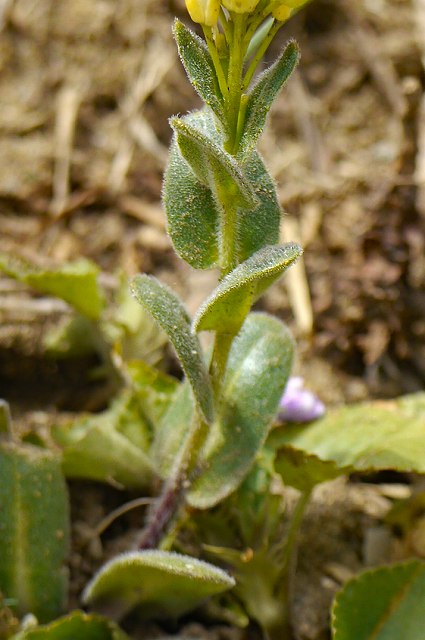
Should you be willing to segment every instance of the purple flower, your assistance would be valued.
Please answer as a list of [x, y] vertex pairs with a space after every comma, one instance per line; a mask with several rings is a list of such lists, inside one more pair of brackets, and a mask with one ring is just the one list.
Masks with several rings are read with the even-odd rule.
[[278, 420], [284, 422], [307, 422], [315, 420], [323, 416], [325, 412], [325, 406], [317, 396], [312, 392], [304, 388], [304, 380], [300, 377], [291, 377], [288, 381], [283, 395], [281, 399], [278, 416]]

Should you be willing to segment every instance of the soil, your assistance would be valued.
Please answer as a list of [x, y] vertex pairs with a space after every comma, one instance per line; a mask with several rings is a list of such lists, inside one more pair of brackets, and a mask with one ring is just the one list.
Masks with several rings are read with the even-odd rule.
[[[301, 43], [302, 63], [275, 105], [260, 147], [276, 181], [283, 211], [282, 238], [301, 241], [305, 258], [263, 298], [261, 306], [288, 322], [298, 342], [297, 369], [327, 404], [390, 397], [425, 388], [425, 199], [424, 0], [316, 0], [289, 22], [273, 46], [274, 53], [292, 36]], [[195, 108], [200, 103], [185, 78], [172, 41], [171, 25], [175, 15], [187, 21], [183, 0], [7, 0], [0, 5], [0, 134], [0, 250], [22, 255], [42, 264], [59, 264], [83, 255], [97, 262], [106, 281], [120, 270], [130, 275], [139, 272], [153, 273], [178, 290], [192, 312], [214, 285], [215, 274], [194, 272], [176, 257], [166, 233], [160, 199], [161, 181], [170, 140], [169, 116]], [[359, 479], [333, 482], [317, 492], [309, 512], [300, 548], [294, 605], [294, 621], [296, 640], [329, 639], [329, 606], [334, 592], [348, 577], [363, 567], [409, 553], [382, 522], [397, 489]], [[13, 413], [24, 426], [45, 425], [60, 412], [98, 410], [106, 405], [112, 391], [89, 378], [94, 358], [46, 359], [42, 336], [69, 311], [54, 298], [44, 298], [0, 275], [0, 396], [11, 402]], [[74, 515], [71, 604], [76, 607], [81, 587], [101, 560], [141, 526], [143, 512], [124, 517], [103, 544], [88, 535], [103, 516], [125, 500], [120, 492], [86, 484], [83, 489], [70, 485]], [[212, 629], [202, 621], [191, 621], [182, 636], [212, 640], [239, 640], [259, 637], [256, 630]], [[389, 480], [405, 497], [413, 491], [416, 479], [395, 476]], [[136, 628], [137, 638], [159, 638], [165, 630]], [[382, 555], [371, 551], [375, 537], [386, 541]]]

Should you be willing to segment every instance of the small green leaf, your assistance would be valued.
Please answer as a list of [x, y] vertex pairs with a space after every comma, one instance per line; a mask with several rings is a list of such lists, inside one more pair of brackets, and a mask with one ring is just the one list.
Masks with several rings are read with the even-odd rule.
[[244, 261], [264, 246], [277, 244], [279, 240], [279, 232], [281, 216], [281, 212], [277, 197], [275, 186], [258, 152], [254, 151], [241, 165], [241, 170], [249, 181], [259, 200], [259, 206], [252, 210], [247, 209], [239, 211], [238, 218], [237, 245], [237, 251], [239, 262]]
[[123, 554], [106, 563], [88, 585], [83, 594], [83, 601], [98, 610], [114, 612], [114, 617], [121, 617], [137, 606], [142, 615], [147, 618], [153, 618], [165, 616], [175, 618], [194, 608], [211, 596], [225, 591], [234, 586], [234, 580], [222, 570], [208, 563], [172, 552], [150, 550]]
[[104, 306], [104, 298], [98, 282], [99, 269], [94, 263], [86, 259], [81, 258], [71, 263], [67, 263], [55, 269], [46, 269], [37, 267], [22, 259], [0, 252], [0, 270], [9, 276], [30, 286], [42, 293], [55, 296], [65, 301], [83, 315], [94, 320], [98, 319]]
[[66, 488], [60, 467], [60, 460], [45, 450], [36, 447], [3, 442], [0, 446], [0, 512], [1, 516], [0, 591], [8, 598], [17, 600], [16, 611], [20, 616], [31, 612], [43, 623], [54, 618], [64, 610], [67, 594], [67, 574], [63, 566], [68, 550], [69, 543], [68, 500]]
[[168, 231], [176, 251], [180, 257], [193, 267], [199, 269], [206, 269], [214, 267], [218, 260], [219, 211], [210, 190], [199, 182], [187, 163], [182, 157], [175, 139], [171, 146], [168, 164], [164, 175], [163, 192], [163, 198], [168, 224]]
[[62, 449], [64, 475], [71, 478], [83, 478], [110, 483], [128, 488], [147, 489], [151, 484], [153, 477], [153, 469], [147, 453], [150, 443], [150, 434], [140, 406], [140, 398], [125, 391], [122, 395], [118, 397], [106, 411], [92, 416], [77, 420], [68, 425], [58, 426], [52, 429], [52, 436]]
[[207, 47], [204, 42], [181, 22], [177, 19], [174, 24], [174, 36], [177, 44], [180, 57], [190, 81], [197, 92], [203, 100], [212, 110], [216, 115], [220, 121], [224, 122], [224, 115], [222, 102], [219, 97], [220, 91], [215, 69]]
[[351, 467], [357, 471], [374, 471], [388, 469], [425, 473], [425, 393], [418, 393], [392, 401], [376, 401], [342, 407], [329, 411], [324, 418], [306, 425], [286, 425], [273, 434], [274, 446], [290, 445], [295, 448], [317, 456], [322, 460], [334, 461], [339, 467]]
[[13, 637], [13, 640], [129, 640], [128, 636], [111, 621], [98, 615], [89, 614], [79, 611], [74, 611], [69, 614], [56, 620], [50, 624], [41, 626], [34, 629], [25, 630]]
[[174, 463], [189, 431], [191, 426], [194, 407], [193, 395], [190, 386], [187, 381], [182, 383], [167, 411], [164, 415], [157, 428], [150, 453], [150, 457], [154, 463], [156, 471], [164, 478], [168, 477], [174, 466]]
[[249, 93], [245, 115], [245, 124], [240, 146], [240, 154], [246, 156], [250, 154], [255, 147], [256, 143], [264, 128], [268, 113], [274, 100], [285, 83], [297, 65], [299, 58], [299, 49], [297, 44], [291, 40], [277, 61], [260, 75], [255, 84]]
[[207, 422], [211, 421], [213, 414], [213, 400], [211, 383], [203, 357], [202, 350], [197, 336], [191, 332], [190, 320], [185, 309], [174, 293], [153, 277], [145, 275], [138, 275], [131, 281], [131, 289], [136, 299], [143, 307], [147, 309], [166, 333], [175, 349], [185, 373], [191, 385], [198, 404]]
[[222, 280], [213, 292], [200, 307], [194, 320], [194, 327], [197, 331], [208, 330], [215, 330], [225, 333], [237, 333], [253, 302], [290, 266], [295, 262], [302, 252], [301, 248], [296, 243], [290, 243], [282, 246], [272, 246], [264, 247], [238, 266]]
[[332, 613], [333, 623], [333, 640], [420, 640], [424, 639], [425, 619], [424, 595], [425, 591], [425, 563], [415, 560], [409, 562], [367, 571], [349, 581], [335, 599]]
[[150, 366], [146, 362], [139, 360], [128, 362], [127, 366], [128, 372], [135, 387], [137, 396], [140, 400], [140, 404], [144, 415], [149, 424], [152, 432], [156, 430], [164, 415], [168, 409], [180, 387], [180, 383], [177, 379], [162, 372]]
[[232, 201], [232, 205], [247, 209], [255, 209], [258, 205], [258, 199], [250, 184], [246, 179], [239, 166], [232, 156], [222, 149], [207, 132], [203, 132], [197, 125], [193, 114], [184, 118], [171, 118], [171, 125], [176, 134], [177, 143], [183, 157], [189, 165], [199, 181], [209, 188], [217, 197], [219, 202]]
[[210, 508], [235, 490], [249, 471], [259, 450], [264, 442], [275, 414], [291, 368], [293, 355], [293, 341], [286, 326], [276, 319], [266, 315], [255, 313], [248, 316], [230, 351], [226, 375], [223, 385], [223, 398], [216, 417], [206, 441], [200, 468], [204, 469], [195, 480], [188, 494], [189, 504], [199, 508]]
[[[289, 446], [285, 446], [277, 452], [275, 463], [275, 471], [280, 474], [285, 484], [291, 486], [304, 493], [308, 493], [318, 484], [329, 481], [352, 471], [351, 467], [339, 467], [334, 461], [324, 461], [312, 454], [309, 454]], [[272, 445], [272, 438], [267, 442]]]

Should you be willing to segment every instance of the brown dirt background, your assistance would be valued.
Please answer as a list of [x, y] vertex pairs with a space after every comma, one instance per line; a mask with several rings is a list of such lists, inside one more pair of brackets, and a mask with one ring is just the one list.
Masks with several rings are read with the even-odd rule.
[[[300, 241], [305, 250], [304, 261], [265, 297], [262, 306], [290, 323], [299, 344], [298, 369], [327, 402], [353, 401], [367, 397], [388, 397], [424, 388], [425, 372], [425, 102], [424, 98], [425, 0], [315, 0], [287, 25], [272, 48], [276, 53], [290, 36], [300, 41], [303, 61], [275, 104], [260, 148], [276, 181], [283, 210], [282, 238]], [[214, 274], [195, 272], [178, 260], [165, 233], [165, 222], [160, 203], [161, 180], [170, 139], [169, 116], [194, 108], [200, 103], [184, 76], [170, 34], [174, 15], [186, 20], [183, 0], [3, 0], [0, 10], [0, 249], [22, 254], [39, 263], [60, 263], [83, 255], [97, 261], [106, 277], [120, 268], [131, 274], [142, 271], [153, 273], [179, 290], [192, 311], [214, 285]], [[76, 391], [85, 383], [84, 362], [58, 363], [45, 361], [40, 341], [47, 326], [63, 312], [51, 299], [46, 307], [34, 293], [0, 276], [0, 397], [11, 398], [16, 408], [81, 410], [93, 405]], [[329, 550], [329, 572], [317, 571], [316, 582], [307, 576], [298, 591], [307, 593], [299, 605], [298, 636], [304, 640], [327, 638], [327, 605], [345, 570], [357, 571], [361, 554], [349, 547], [343, 552]], [[347, 502], [347, 491], [339, 484], [321, 511], [316, 530], [322, 530], [331, 510], [347, 508], [343, 536], [361, 546], [358, 529], [383, 516], [383, 496]], [[86, 516], [96, 499], [88, 490], [78, 523], [102, 517], [102, 511]], [[323, 602], [311, 604], [318, 590], [325, 594]], [[318, 542], [317, 557], [328, 556]], [[313, 564], [306, 553], [300, 567]], [[230, 638], [226, 630], [213, 637]], [[76, 533], [77, 547], [85, 537]]]

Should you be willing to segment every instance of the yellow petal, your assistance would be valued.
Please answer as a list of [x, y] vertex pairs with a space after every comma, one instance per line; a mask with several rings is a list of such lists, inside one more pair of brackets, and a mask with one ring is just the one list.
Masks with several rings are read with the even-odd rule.
[[187, 9], [191, 18], [194, 22], [208, 26], [215, 26], [218, 20], [220, 5], [220, 0], [185, 0]]

